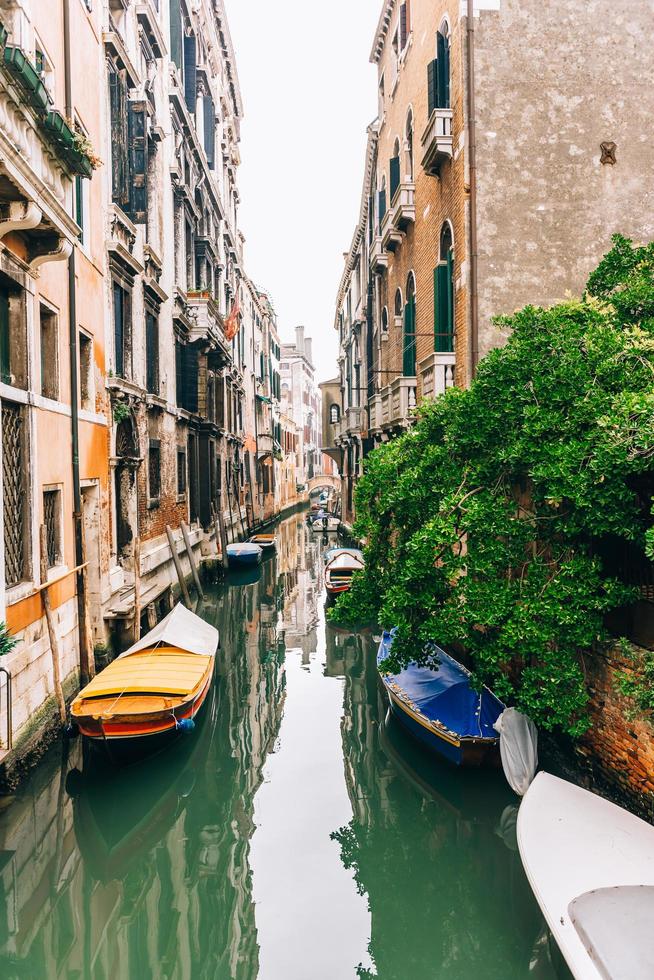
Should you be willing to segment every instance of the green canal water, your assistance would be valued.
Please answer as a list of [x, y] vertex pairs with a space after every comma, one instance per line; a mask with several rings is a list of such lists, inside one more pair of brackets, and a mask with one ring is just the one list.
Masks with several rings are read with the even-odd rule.
[[516, 801], [499, 773], [463, 773], [444, 768], [427, 756], [390, 721], [374, 668], [374, 636], [340, 631], [326, 624], [322, 564], [326, 540], [312, 535], [300, 514], [279, 524], [277, 555], [265, 561], [255, 582], [233, 578], [210, 589], [202, 614], [222, 631], [218, 678], [198, 728], [166, 755], [121, 771], [100, 774], [87, 764], [80, 741], [54, 748], [18, 793], [0, 808], [0, 978], [19, 978], [215, 978], [219, 980], [335, 980], [376, 977], [386, 980], [514, 980], [553, 980], [560, 975], [551, 964], [547, 933], [523, 873], [515, 843]]

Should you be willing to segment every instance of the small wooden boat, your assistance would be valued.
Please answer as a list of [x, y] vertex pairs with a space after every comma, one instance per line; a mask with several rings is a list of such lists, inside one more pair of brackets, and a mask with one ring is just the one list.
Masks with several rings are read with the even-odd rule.
[[90, 744], [105, 750], [112, 762], [123, 761], [158, 750], [179, 734], [193, 729], [195, 717], [202, 706], [210, 689], [219, 637], [215, 628], [179, 604], [149, 633], [116, 659], [90, 682], [76, 697], [71, 706], [71, 720]]
[[551, 931], [576, 980], [651, 980], [654, 971], [654, 827], [622, 808], [578, 786], [545, 772], [540, 772], [531, 784], [520, 805], [517, 824], [518, 847], [526, 875]]
[[262, 559], [262, 549], [259, 544], [245, 543], [235, 543], [227, 546], [227, 553], [230, 567], [237, 568], [259, 564]]
[[393, 641], [393, 631], [383, 633], [377, 656], [378, 669], [389, 698], [391, 711], [408, 731], [432, 751], [459, 766], [499, 765], [499, 736], [493, 726], [505, 706], [488, 688], [476, 692], [470, 682], [471, 672], [433, 643], [430, 652], [438, 659], [438, 670], [412, 662], [398, 674], [391, 674], [384, 670], [384, 661], [389, 657]]
[[330, 550], [325, 557], [325, 583], [327, 591], [331, 596], [350, 590], [354, 573], [361, 570], [365, 567], [364, 557], [361, 551], [357, 549], [334, 548]]
[[337, 531], [341, 523], [340, 519], [335, 515], [318, 512], [316, 516], [312, 518], [310, 525], [312, 531], [316, 532]]
[[258, 545], [260, 547], [266, 552], [275, 550], [276, 544], [275, 534], [254, 534], [249, 539], [249, 543]]

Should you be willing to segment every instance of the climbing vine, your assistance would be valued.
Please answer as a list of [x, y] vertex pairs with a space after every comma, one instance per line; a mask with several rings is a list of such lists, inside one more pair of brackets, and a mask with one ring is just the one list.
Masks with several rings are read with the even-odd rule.
[[634, 593], [601, 558], [603, 540], [628, 542], [642, 553], [654, 554], [654, 533], [649, 506], [643, 504], [642, 482], [650, 471], [654, 445], [654, 244], [639, 248], [617, 235], [611, 248], [589, 280], [584, 298], [544, 309], [531, 306], [497, 321], [510, 340], [483, 360], [469, 390], [454, 389], [419, 408], [414, 428], [369, 455], [356, 494], [356, 533], [366, 540], [366, 569], [337, 604], [332, 616], [349, 622], [376, 619], [383, 627], [398, 626], [393, 666], [424, 657], [424, 642], [431, 639], [469, 659], [478, 680], [491, 684], [499, 696], [529, 713], [540, 726], [579, 736], [588, 727], [584, 656], [607, 640], [605, 613], [632, 600]]

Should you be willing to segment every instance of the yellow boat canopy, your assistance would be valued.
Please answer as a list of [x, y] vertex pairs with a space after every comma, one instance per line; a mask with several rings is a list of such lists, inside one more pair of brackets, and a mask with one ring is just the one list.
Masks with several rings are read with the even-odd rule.
[[195, 656], [173, 649], [161, 648], [151, 654], [143, 653], [132, 659], [117, 658], [92, 680], [80, 693], [76, 701], [83, 701], [90, 698], [128, 694], [156, 694], [182, 696], [188, 696], [197, 688], [206, 672], [211, 656]]

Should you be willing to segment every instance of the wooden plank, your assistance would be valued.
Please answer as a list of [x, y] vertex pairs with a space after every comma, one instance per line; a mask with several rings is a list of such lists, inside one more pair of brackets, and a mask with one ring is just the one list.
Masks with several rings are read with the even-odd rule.
[[192, 610], [190, 596], [182, 568], [173, 534], [169, 525], [166, 525], [166, 531], [173, 561], [174, 563], [183, 600], [188, 610]]
[[204, 601], [204, 595], [194, 557], [188, 528], [185, 522], [181, 522], [181, 529], [187, 552], [195, 586], [198, 594], [201, 600]]
[[[50, 602], [49, 589], [45, 588], [42, 595], [42, 601], [48, 630], [53, 670], [53, 679], [55, 695], [58, 703], [61, 723], [66, 724], [66, 707], [62, 689], [60, 672], [59, 651]], [[47, 582], [47, 531], [44, 523], [40, 527], [40, 575], [42, 584]]]

